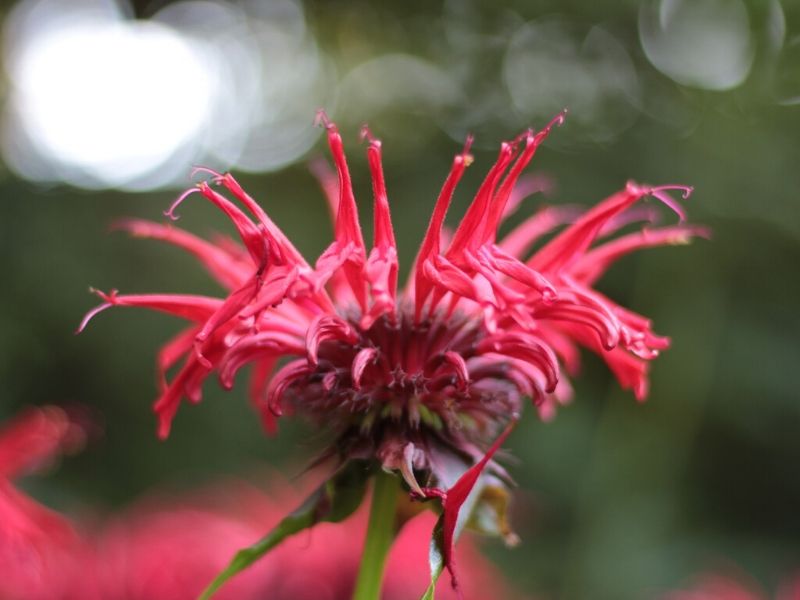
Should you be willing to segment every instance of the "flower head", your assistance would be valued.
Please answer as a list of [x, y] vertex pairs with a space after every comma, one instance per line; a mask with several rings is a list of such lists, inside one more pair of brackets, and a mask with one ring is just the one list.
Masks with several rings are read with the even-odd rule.
[[[622, 307], [592, 288], [614, 260], [639, 248], [684, 242], [704, 230], [683, 224], [683, 210], [668, 193], [678, 191], [687, 199], [692, 189], [684, 186], [649, 186], [632, 183], [584, 213], [572, 207], [545, 207], [499, 240], [498, 227], [519, 205], [522, 173], [554, 126], [562, 124], [563, 112], [540, 131], [529, 130], [501, 145], [499, 154], [453, 234], [443, 224], [456, 187], [472, 159], [469, 140], [454, 158], [405, 286], [399, 290], [397, 250], [381, 160], [382, 144], [363, 128], [374, 198], [374, 237], [370, 250], [364, 241], [341, 135], [322, 112], [318, 120], [326, 129], [336, 175], [319, 163], [315, 167], [334, 215], [334, 240], [312, 266], [231, 175], [198, 168], [211, 177], [183, 193], [165, 214], [175, 220], [177, 207], [189, 196], [200, 195], [220, 209], [234, 224], [242, 244], [208, 242], [171, 225], [134, 220], [119, 224], [135, 236], [163, 240], [190, 251], [228, 292], [224, 298], [170, 294], [128, 295], [97, 292], [104, 302], [86, 315], [79, 330], [97, 313], [112, 306], [142, 306], [188, 319], [189, 327], [163, 346], [157, 361], [162, 390], [155, 404], [161, 438], [166, 437], [182, 398], [199, 403], [204, 380], [214, 372], [224, 388], [231, 388], [241, 367], [252, 365], [250, 395], [269, 431], [286, 409], [303, 414], [333, 430], [336, 440], [327, 453], [340, 459], [367, 458], [400, 473], [419, 497], [456, 489], [445, 504], [459, 508], [484, 466], [502, 478], [502, 470], [484, 454], [487, 447], [517, 416], [529, 397], [545, 419], [572, 395], [567, 375], [577, 373], [579, 346], [600, 354], [620, 383], [640, 400], [647, 395], [648, 365], [670, 342], [654, 333], [648, 319]], [[635, 205], [650, 196], [676, 211], [682, 221], [674, 226], [650, 227], [609, 240], [622, 226], [653, 217]], [[472, 464], [480, 467], [473, 473], [458, 487], [456, 480]], [[560, 229], [550, 240], [533, 250], [542, 236]], [[180, 361], [184, 361], [170, 381], [165, 374]]]

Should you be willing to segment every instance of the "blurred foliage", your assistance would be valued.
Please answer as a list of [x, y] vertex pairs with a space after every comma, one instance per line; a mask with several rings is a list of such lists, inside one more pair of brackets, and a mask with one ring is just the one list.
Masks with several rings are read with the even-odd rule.
[[[773, 84], [794, 85], [763, 37], [768, 3], [747, 3], [756, 50], [751, 74], [741, 86], [722, 93], [683, 88], [655, 70], [643, 54], [637, 36], [638, 2], [474, 2], [458, 17], [479, 44], [470, 52], [465, 102], [478, 101], [495, 90], [503, 98], [497, 37], [527, 21], [557, 14], [586, 29], [600, 22], [628, 50], [642, 85], [642, 103], [632, 124], [609, 139], [595, 142], [569, 119], [537, 155], [534, 170], [552, 176], [559, 186], [547, 202], [593, 203], [619, 188], [627, 180], [692, 183], [697, 190], [687, 207], [692, 221], [712, 226], [715, 238], [683, 248], [657, 249], [624, 260], [604, 279], [603, 291], [654, 320], [658, 331], [672, 336], [674, 346], [652, 366], [652, 394], [643, 406], [618, 390], [598, 361], [587, 355], [575, 402], [546, 425], [529, 412], [508, 445], [520, 462], [510, 467], [520, 486], [514, 515], [523, 544], [514, 551], [486, 543], [491, 555], [521, 589], [552, 598], [644, 598], [710, 566], [735, 563], [770, 587], [800, 563], [800, 435], [800, 404], [792, 371], [800, 364], [800, 208], [800, 107], [777, 103]], [[155, 393], [153, 364], [156, 349], [179, 325], [169, 318], [124, 308], [102, 315], [78, 338], [72, 330], [94, 299], [85, 292], [88, 285], [125, 291], [215, 291], [192, 260], [167, 247], [107, 233], [109, 223], [122, 215], [158, 219], [174, 193], [85, 192], [63, 186], [41, 188], [4, 174], [0, 180], [0, 267], [6, 292], [0, 296], [0, 416], [6, 417], [25, 404], [76, 403], [90, 407], [102, 430], [82, 455], [66, 460], [50, 478], [29, 483], [35, 495], [55, 507], [83, 512], [86, 505], [113, 507], [127, 502], [159, 481], [179, 485], [223, 474], [250, 474], [266, 462], [294, 475], [315, 452], [317, 432], [286, 418], [277, 437], [265, 438], [240, 389], [225, 394], [210, 380], [202, 405], [182, 408], [169, 441], [157, 442], [149, 404]], [[412, 103], [388, 104], [368, 115], [374, 132], [384, 140], [385, 168], [402, 260], [407, 267], [463, 132], [453, 117], [466, 106], [420, 107]], [[458, 2], [369, 3], [314, 1], [304, 5], [313, 30], [342, 75], [366, 60], [388, 53], [420, 56], [456, 70], [452, 32]], [[329, 241], [330, 231], [322, 198], [304, 163], [275, 174], [242, 176], [242, 181], [309, 258], [315, 256]], [[521, 117], [510, 108], [482, 121], [476, 158], [457, 194], [451, 221], [455, 223], [491, 162], [498, 141], [516, 134]], [[367, 168], [356, 134], [362, 118], [340, 103], [337, 107], [367, 230], [371, 200]], [[181, 225], [204, 234], [222, 227], [222, 219], [202, 202], [187, 202]], [[786, 40], [800, 34], [800, 4], [784, 1]], [[164, 2], [135, 2], [138, 16], [145, 17]]]

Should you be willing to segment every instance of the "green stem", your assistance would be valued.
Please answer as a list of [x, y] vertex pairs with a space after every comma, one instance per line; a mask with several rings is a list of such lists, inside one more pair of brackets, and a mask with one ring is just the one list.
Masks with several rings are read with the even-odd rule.
[[396, 511], [400, 484], [398, 476], [379, 470], [374, 479], [374, 485], [367, 533], [356, 585], [353, 600], [379, 600], [385, 564], [388, 553], [396, 533]]

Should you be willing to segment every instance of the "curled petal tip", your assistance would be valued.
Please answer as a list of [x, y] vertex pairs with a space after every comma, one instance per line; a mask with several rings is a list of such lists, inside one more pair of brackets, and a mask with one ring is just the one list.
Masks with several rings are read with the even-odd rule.
[[694, 191], [694, 187], [685, 185], [675, 184], [668, 184], [650, 188], [650, 193], [658, 192], [679, 191], [683, 199], [688, 199]]
[[178, 207], [187, 197], [196, 192], [201, 191], [201, 186], [206, 184], [198, 184], [198, 186], [193, 187], [186, 190], [178, 196], [178, 197], [163, 214], [167, 217], [173, 221], [177, 221], [180, 217], [174, 213]]
[[83, 332], [88, 324], [96, 315], [112, 306], [111, 303], [106, 302], [90, 310], [83, 318], [76, 329], [75, 328], [74, 334], [77, 335]]
[[379, 148], [381, 147], [381, 141], [373, 136], [373, 135], [367, 124], [363, 124], [360, 131], [359, 137], [362, 142], [366, 139], [371, 146]]
[[213, 367], [212, 363], [203, 355], [202, 348], [206, 339], [200, 337], [202, 336], [198, 336], [194, 342], [194, 352], [195, 356], [198, 361], [204, 368], [208, 369], [212, 369]]
[[321, 126], [330, 131], [336, 131], [336, 126], [330, 119], [324, 109], [320, 108], [317, 112], [315, 117], [314, 124], [316, 126]]
[[191, 171], [190, 178], [194, 178], [198, 173], [204, 173], [210, 175], [215, 183], [219, 183], [227, 176], [213, 169], [207, 167], [201, 166], [194, 166]]
[[683, 199], [688, 199], [693, 191], [693, 186], [675, 185], [670, 184], [648, 188], [645, 189], [645, 193], [649, 194], [663, 203], [677, 214], [681, 223], [686, 221], [686, 215], [683, 207], [668, 194], [669, 191], [679, 191]]

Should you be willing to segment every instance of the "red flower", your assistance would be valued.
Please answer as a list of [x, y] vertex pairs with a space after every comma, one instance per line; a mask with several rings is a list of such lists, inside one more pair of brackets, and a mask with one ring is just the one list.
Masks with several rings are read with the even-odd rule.
[[[642, 400], [647, 394], [649, 363], [670, 341], [654, 333], [648, 319], [622, 307], [592, 288], [613, 261], [639, 248], [685, 242], [705, 230], [683, 224], [683, 210], [667, 193], [677, 189], [686, 199], [692, 188], [681, 186], [648, 186], [632, 183], [581, 215], [572, 208], [543, 208], [499, 241], [498, 227], [522, 199], [515, 190], [523, 172], [554, 125], [562, 123], [563, 113], [539, 132], [530, 130], [501, 145], [500, 153], [455, 232], [450, 236], [443, 223], [455, 189], [471, 159], [469, 139], [444, 183], [405, 288], [398, 290], [398, 261], [381, 161], [381, 144], [364, 128], [374, 196], [374, 238], [371, 250], [365, 246], [341, 138], [335, 125], [321, 112], [339, 181], [317, 163], [316, 169], [335, 217], [334, 240], [312, 267], [262, 209], [230, 175], [198, 168], [212, 177], [182, 194], [166, 213], [174, 219], [177, 206], [196, 192], [219, 208], [234, 223], [242, 243], [205, 241], [172, 226], [136, 220], [120, 224], [135, 236], [164, 240], [192, 252], [228, 293], [225, 299], [172, 294], [130, 295], [97, 292], [104, 302], [86, 315], [79, 330], [97, 313], [112, 306], [140, 306], [180, 316], [192, 324], [162, 348], [157, 364], [163, 389], [154, 406], [159, 418], [159, 436], [165, 439], [182, 398], [199, 403], [204, 380], [214, 371], [228, 390], [242, 366], [252, 365], [250, 395], [269, 431], [285, 409], [295, 410], [334, 430], [336, 441], [327, 453], [340, 459], [375, 458], [384, 469], [399, 471], [417, 496], [453, 492], [444, 504], [450, 525], [484, 465], [503, 478], [503, 471], [483, 451], [520, 411], [524, 397], [531, 398], [544, 419], [551, 417], [557, 404], [569, 401], [572, 389], [562, 371], [577, 373], [579, 345], [601, 355], [620, 383]], [[610, 240], [605, 239], [623, 226], [650, 216], [634, 205], [648, 196], [658, 199], [679, 214], [680, 225], [648, 228]], [[559, 233], [531, 253], [540, 237], [565, 225]], [[463, 480], [455, 483], [464, 470], [477, 463], [481, 467]], [[170, 382], [165, 374], [182, 359], [182, 365]], [[214, 186], [223, 187], [237, 202], [227, 199]], [[434, 485], [423, 491], [417, 481]]]
[[60, 408], [52, 407], [29, 409], [4, 425], [0, 432], [0, 575], [0, 598], [27, 600], [54, 598], [53, 589], [66, 582], [75, 568], [81, 545], [80, 539], [67, 520], [36, 502], [15, 488], [11, 480], [40, 468], [66, 449], [70, 449], [82, 441], [83, 433]]

